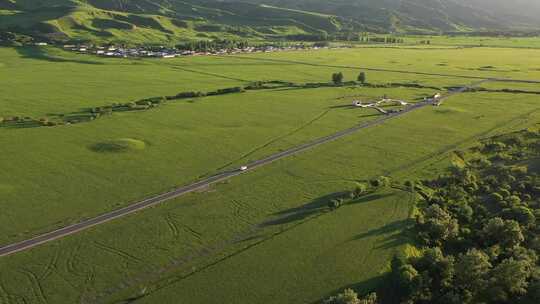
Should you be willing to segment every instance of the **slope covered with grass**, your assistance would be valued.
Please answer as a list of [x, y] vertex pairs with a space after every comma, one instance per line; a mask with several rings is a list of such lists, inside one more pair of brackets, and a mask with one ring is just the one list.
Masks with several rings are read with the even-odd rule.
[[5, 12], [0, 21], [0, 30], [16, 32], [59, 40], [77, 40], [108, 41], [132, 43], [158, 42], [171, 44], [182, 40], [227, 38], [236, 39], [263, 39], [288, 33], [296, 34], [317, 33], [321, 31], [334, 32], [340, 29], [341, 23], [333, 16], [247, 3], [200, 2], [172, 1], [154, 1], [132, 0], [125, 1], [75, 0], [47, 0], [38, 2], [21, 0], [1, 0], [0, 7]]

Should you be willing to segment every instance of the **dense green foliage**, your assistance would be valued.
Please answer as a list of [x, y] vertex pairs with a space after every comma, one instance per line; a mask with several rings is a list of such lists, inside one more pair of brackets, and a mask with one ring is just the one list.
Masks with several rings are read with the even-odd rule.
[[456, 155], [461, 161], [453, 167], [450, 173], [433, 180], [423, 181], [415, 186], [422, 198], [416, 222], [416, 230], [419, 241], [425, 248], [422, 256], [410, 258], [404, 261], [397, 259], [392, 264], [393, 277], [405, 303], [539, 303], [540, 270], [538, 258], [540, 251], [540, 232], [537, 220], [540, 216], [540, 178], [538, 170], [540, 151], [540, 132], [536, 130], [526, 130], [492, 138], [483, 142], [466, 155], [460, 152]]
[[330, 297], [323, 302], [323, 304], [377, 304], [377, 296], [373, 293], [364, 298], [359, 298], [355, 291], [351, 289], [345, 289], [343, 292], [335, 296]]

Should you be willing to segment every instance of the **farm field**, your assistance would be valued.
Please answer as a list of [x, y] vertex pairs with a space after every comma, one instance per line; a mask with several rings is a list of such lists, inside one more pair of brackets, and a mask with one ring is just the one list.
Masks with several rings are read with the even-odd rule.
[[409, 36], [407, 41], [423, 41], [430, 40], [431, 45], [444, 46], [473, 46], [496, 47], [523, 48], [540, 48], [540, 39], [537, 37], [483, 37], [461, 36]]
[[[10, 173], [0, 176], [0, 230], [0, 244], [7, 244], [93, 216], [243, 164], [380, 117], [375, 110], [350, 107], [352, 100], [373, 101], [385, 96], [415, 102], [451, 87], [466, 85], [482, 78], [540, 79], [540, 60], [535, 51], [488, 48], [453, 49], [449, 50], [365, 48], [215, 57], [196, 57], [167, 60], [115, 60], [71, 54], [50, 48], [26, 51], [0, 47], [0, 80], [7, 82], [13, 93], [0, 98], [0, 116], [46, 116], [51, 113], [67, 113], [90, 107], [188, 91], [205, 91], [244, 85], [261, 80], [277, 80], [298, 83], [327, 83], [334, 72], [343, 72], [346, 80], [352, 80], [364, 69], [371, 84], [420, 84], [420, 88], [352, 86], [308, 88], [279, 88], [173, 101], [149, 111], [116, 113], [90, 122], [53, 127], [0, 128], [1, 168]], [[391, 176], [395, 183], [429, 177], [448, 165], [451, 152], [492, 134], [535, 125], [540, 119], [540, 95], [498, 92], [462, 93], [445, 100], [441, 107], [425, 107], [364, 130], [161, 205], [24, 252], [0, 258], [0, 303], [128, 303], [185, 303], [313, 303], [349, 286], [367, 292], [378, 288], [392, 255], [408, 249], [410, 240], [401, 232], [407, 227], [413, 207], [411, 193], [389, 187], [381, 194], [364, 197], [331, 212], [326, 206], [329, 200], [364, 180], [383, 175]], [[493, 82], [482, 84], [483, 88], [535, 90], [535, 84]], [[418, 72], [423, 74], [368, 70], [364, 68]]]

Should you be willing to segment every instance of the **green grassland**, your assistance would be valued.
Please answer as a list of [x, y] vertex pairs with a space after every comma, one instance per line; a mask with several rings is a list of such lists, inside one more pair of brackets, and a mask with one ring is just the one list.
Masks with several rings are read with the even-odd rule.
[[[440, 107], [423, 108], [377, 126], [172, 201], [160, 206], [0, 260], [0, 303], [112, 303], [142, 295], [139, 303], [255, 303], [311, 303], [350, 285], [365, 293], [378, 287], [392, 254], [405, 250], [409, 239], [401, 234], [413, 207], [411, 194], [390, 187], [380, 195], [364, 197], [332, 212], [325, 206], [330, 198], [353, 187], [359, 181], [382, 175], [391, 175], [396, 183], [432, 175], [448, 164], [450, 152], [488, 135], [535, 124], [540, 117], [540, 95], [479, 92], [453, 96]], [[7, 173], [0, 176], [1, 243], [6, 244], [103, 212], [244, 163], [378, 117], [374, 110], [349, 108], [352, 99], [373, 100], [383, 95], [413, 101], [437, 92], [433, 89], [404, 87], [384, 88], [348, 86], [317, 88], [283, 88], [175, 101], [150, 111], [117, 113], [92, 122], [47, 128], [0, 128], [1, 166]], [[540, 78], [533, 68], [540, 65], [534, 50], [512, 50], [491, 48], [451, 49], [356, 49], [247, 55], [231, 57], [197, 57], [168, 60], [116, 60], [71, 54], [53, 49], [29, 50], [0, 48], [0, 80], [9, 82], [10, 94], [0, 97], [0, 116], [63, 113], [86, 107], [195, 90], [208, 90], [245, 84], [258, 80], [281, 80], [299, 83], [329, 81], [332, 72], [343, 71], [347, 79], [354, 79], [361, 69], [368, 67], [455, 75], [450, 77], [368, 71], [370, 83], [402, 82], [441, 87], [461, 85], [476, 81], [462, 76]], [[490, 65], [505, 70], [482, 71], [475, 69]]]
[[427, 36], [409, 36], [406, 38], [406, 42], [417, 42], [429, 40], [431, 45], [444, 46], [469, 46], [498, 47], [521, 48], [540, 48], [540, 39], [537, 37], [494, 37], [486, 36], [482, 37], [466, 36]]
[[[107, 59], [70, 53], [50, 48], [22, 48], [16, 49], [2, 48], [0, 60], [0, 80], [8, 87], [13, 87], [12, 93], [0, 99], [1, 116], [20, 115], [41, 116], [50, 113], [72, 112], [84, 107], [99, 106], [116, 102], [125, 102], [146, 97], [169, 95], [188, 90], [198, 90], [205, 91], [244, 84], [251, 81], [268, 80], [281, 80], [295, 82], [324, 82], [329, 80], [329, 75], [337, 70], [343, 70], [346, 80], [354, 80], [362, 68], [383, 68], [397, 70], [439, 73], [462, 76], [523, 78], [528, 79], [540, 78], [540, 60], [534, 50], [522, 50], [518, 51], [492, 48], [452, 49], [445, 50], [433, 49], [371, 48], [319, 51], [315, 53], [295, 52], [247, 55], [231, 57], [196, 57], [165, 60], [129, 60]], [[367, 80], [374, 83], [397, 82], [401, 83], [414, 82], [431, 86], [462, 85], [471, 81], [463, 78], [394, 73], [381, 73], [370, 71]], [[45, 90], [54, 94], [43, 94]], [[23, 90], [18, 89], [21, 85], [25, 85]], [[523, 56], [529, 60], [523, 61]], [[493, 58], [499, 58], [495, 63]]]

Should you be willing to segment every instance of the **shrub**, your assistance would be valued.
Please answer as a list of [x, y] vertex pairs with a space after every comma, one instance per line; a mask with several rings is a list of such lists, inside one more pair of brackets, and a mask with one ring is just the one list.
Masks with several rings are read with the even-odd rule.
[[177, 95], [167, 98], [170, 99], [177, 99], [192, 98], [203, 97], [206, 95], [202, 92], [199, 92], [192, 91], [188, 92], [183, 92], [177, 94]]
[[336, 73], [332, 74], [332, 82], [337, 85], [342, 84], [343, 82], [344, 76], [342, 72], [338, 72], [340, 73]]
[[377, 304], [377, 297], [376, 293], [371, 293], [363, 298], [359, 298], [357, 293], [351, 289], [345, 289], [343, 292], [329, 298], [324, 301], [323, 300], [323, 304]]
[[209, 92], [205, 95], [210, 96], [221, 95], [235, 93], [240, 93], [244, 92], [244, 89], [241, 87], [233, 87], [229, 88], [219, 89], [217, 91]]
[[336, 198], [338, 199], [333, 199], [328, 202], [328, 207], [331, 209], [336, 209], [342, 206], [344, 201], [343, 198]]

